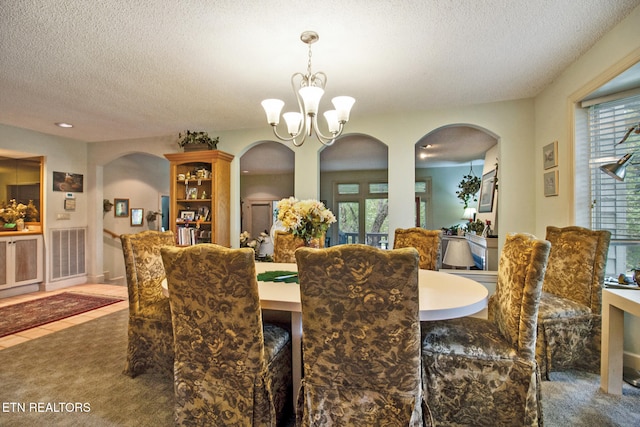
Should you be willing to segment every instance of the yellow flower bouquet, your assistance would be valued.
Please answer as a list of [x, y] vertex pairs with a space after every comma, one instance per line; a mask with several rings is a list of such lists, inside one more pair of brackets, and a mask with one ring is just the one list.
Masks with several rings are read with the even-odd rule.
[[282, 224], [286, 230], [299, 237], [308, 243], [313, 239], [322, 237], [332, 223], [337, 222], [334, 214], [320, 201], [311, 199], [307, 200], [298, 200], [293, 197], [280, 200], [277, 205], [278, 213], [278, 219]]

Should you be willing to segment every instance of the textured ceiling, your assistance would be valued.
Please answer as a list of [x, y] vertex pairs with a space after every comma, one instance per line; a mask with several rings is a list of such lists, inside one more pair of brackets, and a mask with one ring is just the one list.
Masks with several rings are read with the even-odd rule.
[[[352, 117], [523, 98], [535, 96], [569, 65], [637, 6], [640, 0], [482, 0], [381, 1], [359, 0], [325, 0], [317, 2], [294, 0], [249, 1], [245, 0], [139, 0], [126, 2], [118, 0], [10, 0], [0, 5], [0, 123], [87, 141], [106, 141], [173, 134], [185, 129], [214, 131], [267, 126], [259, 101], [268, 97], [282, 97], [289, 107], [294, 103], [288, 78], [293, 72], [306, 70], [307, 48], [298, 38], [302, 30], [317, 30], [321, 38], [313, 47], [313, 69], [328, 74], [327, 98], [344, 93], [357, 98]], [[53, 122], [71, 122], [76, 126], [69, 130], [54, 127]]]

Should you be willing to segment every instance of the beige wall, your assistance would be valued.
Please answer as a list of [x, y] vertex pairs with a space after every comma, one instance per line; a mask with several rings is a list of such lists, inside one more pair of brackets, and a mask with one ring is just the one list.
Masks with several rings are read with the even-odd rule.
[[[575, 104], [585, 96], [628, 68], [640, 61], [640, 6], [573, 64], [549, 87], [535, 98], [535, 164], [534, 177], [536, 185], [535, 231], [538, 235], [544, 236], [547, 225], [565, 226], [575, 224], [578, 216], [585, 217], [584, 211], [590, 209], [588, 200], [584, 199], [583, 205], [576, 203], [573, 178], [574, 174], [574, 144], [578, 134], [574, 130], [574, 118]], [[543, 168], [542, 163], [542, 147], [557, 139], [558, 144], [559, 195], [555, 197], [544, 197], [542, 181]], [[640, 319], [627, 314], [625, 318], [625, 363], [640, 369]], [[590, 224], [578, 224], [586, 227]]]
[[[501, 203], [499, 207], [500, 233], [515, 231], [533, 232], [535, 225], [535, 187], [532, 180], [534, 167], [531, 162], [521, 162], [522, 158], [529, 159], [533, 157], [534, 102], [529, 99], [486, 104], [457, 108], [416, 112], [375, 117], [354, 117], [349, 123], [348, 132], [368, 135], [389, 145], [389, 229], [410, 227], [414, 220], [414, 186], [415, 172], [414, 167], [415, 143], [428, 133], [445, 125], [462, 124], [481, 128], [496, 136], [499, 140], [500, 176], [509, 176], [508, 180], [501, 179]], [[312, 140], [306, 142], [304, 146], [295, 150], [295, 196], [301, 198], [318, 198], [320, 185], [319, 172], [319, 151], [322, 145]], [[253, 145], [270, 137], [270, 128], [266, 126], [260, 129], [220, 132], [219, 148], [237, 156], [232, 165], [232, 196], [238, 203], [232, 202], [232, 209], [239, 207], [239, 167], [237, 159]], [[239, 235], [239, 213], [232, 213], [232, 235]]]
[[[589, 206], [574, 206], [573, 176], [574, 130], [574, 106], [580, 99], [640, 60], [640, 7], [634, 10], [629, 16], [604, 37], [584, 55], [574, 63], [550, 86], [535, 98], [535, 157], [536, 207], [536, 232], [543, 236], [547, 225], [564, 226], [574, 224], [577, 209], [589, 209]], [[542, 178], [543, 171], [542, 160], [542, 147], [554, 141], [558, 141], [559, 196], [555, 197], [544, 197]]]

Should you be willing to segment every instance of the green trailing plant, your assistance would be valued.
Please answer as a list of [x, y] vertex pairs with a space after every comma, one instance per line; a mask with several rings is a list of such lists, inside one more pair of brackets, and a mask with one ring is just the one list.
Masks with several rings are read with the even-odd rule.
[[207, 132], [193, 132], [188, 130], [183, 133], [179, 133], [178, 142], [179, 147], [182, 148], [189, 144], [204, 144], [208, 145], [210, 149], [216, 149], [219, 142], [219, 137], [211, 138]]
[[472, 170], [468, 175], [465, 175], [461, 181], [458, 186], [461, 190], [456, 191], [457, 197], [463, 202], [465, 210], [467, 208], [470, 200], [477, 202], [477, 194], [480, 189], [481, 183], [481, 179], [472, 174]]

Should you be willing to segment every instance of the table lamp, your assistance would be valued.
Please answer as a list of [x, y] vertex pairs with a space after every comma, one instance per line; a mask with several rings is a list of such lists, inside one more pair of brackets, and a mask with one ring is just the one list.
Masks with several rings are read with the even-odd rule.
[[443, 260], [443, 264], [455, 267], [465, 267], [468, 269], [475, 264], [470, 248], [469, 244], [466, 239], [451, 239], [448, 243]]

